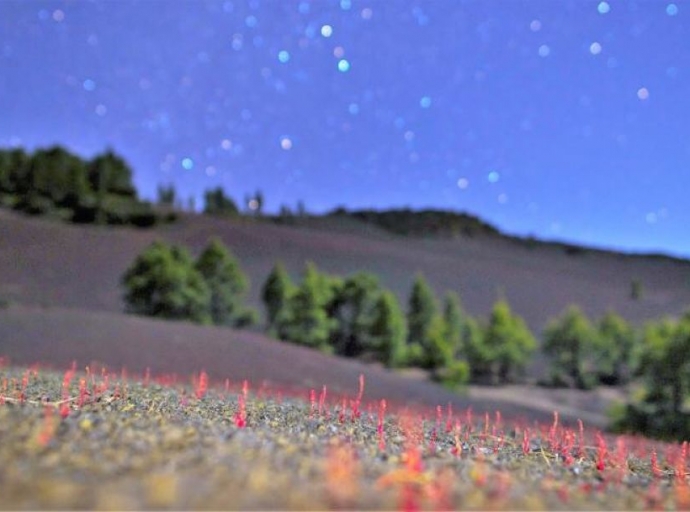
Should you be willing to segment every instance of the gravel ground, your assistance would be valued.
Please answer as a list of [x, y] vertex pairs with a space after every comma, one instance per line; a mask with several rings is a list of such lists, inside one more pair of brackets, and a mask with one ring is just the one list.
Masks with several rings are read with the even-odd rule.
[[56, 373], [40, 369], [0, 367], [0, 509], [86, 509], [109, 510], [172, 509], [312, 510], [333, 509], [503, 509], [507, 510], [600, 509], [690, 509], [690, 488], [687, 481], [687, 445], [668, 445], [637, 438], [603, 436], [594, 430], [562, 427], [557, 418], [550, 424], [513, 423], [496, 416], [476, 417], [469, 411], [391, 409], [385, 402], [365, 403], [355, 381], [352, 395], [332, 397], [324, 389], [308, 390], [298, 399], [276, 390], [252, 389], [242, 383], [210, 386], [204, 374], [181, 380], [134, 379], [101, 371]]

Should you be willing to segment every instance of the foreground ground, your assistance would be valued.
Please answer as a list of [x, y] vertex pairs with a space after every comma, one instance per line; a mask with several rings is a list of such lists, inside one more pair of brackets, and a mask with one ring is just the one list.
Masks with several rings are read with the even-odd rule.
[[204, 372], [187, 379], [146, 375], [135, 378], [93, 367], [85, 374], [70, 369], [63, 373], [7, 367], [0, 369], [0, 509], [397, 509], [401, 510], [465, 508], [476, 509], [689, 509], [690, 493], [687, 477], [687, 445], [665, 445], [641, 439], [603, 436], [586, 424], [566, 428], [557, 416], [543, 423], [519, 421], [499, 413], [478, 415], [470, 410], [395, 408], [383, 399], [370, 400], [365, 377], [354, 380], [350, 393], [335, 393], [322, 386], [293, 395], [279, 388], [257, 387], [241, 381], [210, 381]]

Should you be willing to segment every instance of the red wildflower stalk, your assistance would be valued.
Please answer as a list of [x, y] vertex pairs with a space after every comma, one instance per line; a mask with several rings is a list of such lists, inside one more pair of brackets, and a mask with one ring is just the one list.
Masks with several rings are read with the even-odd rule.
[[246, 427], [246, 407], [245, 396], [246, 395], [242, 394], [238, 396], [238, 410], [235, 415], [235, 424], [237, 428], [242, 428]]
[[555, 451], [558, 449], [557, 434], [559, 423], [559, 415], [558, 411], [554, 411], [553, 415], [554, 419], [551, 427], [549, 431], [549, 441], [551, 449]]
[[2, 393], [0, 393], [0, 405], [4, 405], [5, 403], [5, 396], [7, 392], [8, 384], [8, 380], [7, 378], [3, 378], [2, 383]]
[[227, 378], [226, 377], [224, 384], [224, 389], [226, 393], [228, 393], [230, 388], [230, 380]]
[[384, 451], [386, 446], [385, 439], [384, 423], [387, 404], [385, 399], [382, 399], [379, 404], [378, 417], [377, 431], [379, 439], [379, 450]]
[[457, 457], [462, 454], [462, 444], [460, 440], [461, 426], [458, 419], [455, 426], [454, 441], [454, 447], [451, 449], [451, 453]]
[[441, 427], [442, 423], [442, 419], [443, 413], [442, 406], [438, 405], [437, 404], [436, 411], [436, 427], [437, 431]]
[[196, 398], [199, 400], [203, 399], [207, 392], [208, 388], [208, 376], [205, 371], [202, 370], [196, 383], [196, 387], [195, 394]]
[[652, 474], [654, 478], [661, 478], [662, 474], [661, 470], [659, 466], [658, 461], [656, 450], [653, 450], [651, 454], [650, 461]]
[[578, 458], [582, 458], [584, 455], [585, 440], [584, 437], [584, 427], [583, 423], [581, 419], [578, 419], [579, 437], [579, 441], [577, 454]]
[[243, 380], [242, 391], [243, 396], [245, 401], [247, 400], [249, 389], [249, 384], [247, 379]]
[[339, 423], [344, 423], [345, 419], [345, 412], [347, 404], [346, 399], [344, 396], [342, 399], [341, 407], [339, 412], [338, 419]]
[[597, 432], [596, 434], [597, 448], [597, 455], [596, 466], [597, 470], [602, 471], [605, 469], [605, 463], [608, 452], [607, 446], [605, 441], [601, 433]]
[[676, 458], [675, 465], [675, 476], [676, 482], [685, 483], [686, 473], [686, 464], [688, 449], [688, 444], [686, 440], [682, 445], [680, 452]]
[[359, 379], [359, 390], [357, 398], [357, 402], [360, 403], [362, 399], [364, 391], [365, 383], [365, 379], [364, 374], [360, 374]]
[[38, 437], [38, 443], [42, 446], [46, 446], [54, 436], [56, 430], [56, 426], [55, 422], [53, 418], [53, 406], [45, 406], [44, 411], [44, 418], [43, 427]]
[[327, 394], [327, 389], [326, 385], [324, 385], [320, 394], [319, 399], [319, 403], [318, 412], [319, 416], [323, 416], [324, 415], [325, 405]]
[[150, 367], [146, 367], [144, 378], [143, 386], [146, 387], [148, 387], [150, 382], [151, 374]]
[[85, 378], [80, 378], [79, 383], [79, 390], [78, 401], [77, 403], [80, 408], [84, 405], [86, 399], [87, 391], [87, 383]]
[[447, 405], [447, 416], [446, 425], [445, 429], [446, 433], [450, 433], [452, 431], [453, 427], [453, 413], [452, 404], [449, 402]]
[[568, 428], [564, 433], [564, 440], [563, 444], [562, 455], [564, 459], [564, 465], [569, 466], [574, 462], [573, 456], [573, 452], [574, 440], [575, 436], [573, 432]]

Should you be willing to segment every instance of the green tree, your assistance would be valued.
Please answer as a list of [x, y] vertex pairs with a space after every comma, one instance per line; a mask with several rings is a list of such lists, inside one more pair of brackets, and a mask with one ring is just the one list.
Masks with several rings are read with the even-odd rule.
[[496, 302], [493, 307], [485, 334], [482, 347], [488, 368], [490, 378], [492, 383], [497, 384], [513, 381], [524, 372], [524, 369], [536, 347], [536, 341], [521, 317], [513, 314], [507, 301], [502, 299]]
[[445, 328], [445, 332], [444, 336], [451, 348], [454, 358], [461, 356], [464, 352], [463, 334], [464, 328], [464, 315], [459, 296], [454, 292], [448, 292], [444, 298], [443, 317]]
[[209, 310], [212, 322], [217, 325], [226, 325], [234, 327], [244, 327], [252, 324], [255, 320], [256, 315], [244, 306], [244, 297], [249, 287], [248, 279], [241, 269], [239, 262], [219, 239], [213, 238], [199, 256], [195, 265], [196, 270], [202, 275], [210, 292], [210, 299]]
[[406, 362], [406, 346], [407, 328], [404, 315], [397, 299], [393, 293], [386, 290], [380, 294], [374, 308], [374, 318], [371, 328], [371, 334], [374, 340], [374, 344], [378, 350], [378, 359], [388, 367], [393, 368], [404, 366]]
[[637, 374], [642, 378], [643, 392], [640, 398], [627, 404], [614, 423], [614, 429], [618, 430], [640, 432], [648, 436], [679, 440], [686, 439], [690, 436], [690, 417], [686, 405], [690, 389], [690, 321], [686, 318], [677, 321], [666, 318], [647, 325], [644, 330], [639, 365]]
[[11, 194], [20, 195], [25, 193], [29, 190], [30, 186], [28, 178], [30, 158], [23, 148], [14, 148], [7, 150], [0, 150], [0, 192]]
[[239, 210], [233, 199], [225, 194], [224, 190], [219, 186], [217, 188], [205, 191], [204, 196], [204, 206], [203, 213], [214, 215], [222, 215], [235, 216], [239, 215]]
[[104, 196], [110, 194], [136, 199], [136, 190], [132, 182], [132, 171], [130, 167], [124, 159], [109, 149], [92, 159], [88, 166], [88, 175], [91, 187], [99, 196]]
[[292, 282], [282, 263], [277, 262], [264, 283], [261, 292], [261, 297], [266, 311], [267, 325], [267, 331], [270, 335], [284, 340], [287, 336], [287, 329], [290, 324], [292, 315], [290, 307], [291, 303], [291, 299], [296, 291], [296, 287]]
[[87, 178], [85, 163], [78, 157], [70, 153], [59, 145], [46, 149], [40, 149], [34, 152], [30, 159], [28, 173], [29, 188], [28, 192], [32, 192], [49, 199], [57, 206], [64, 206], [73, 207], [83, 200], [89, 191], [89, 186]]
[[559, 318], [551, 321], [547, 326], [544, 332], [544, 353], [551, 358], [552, 377], [554, 384], [559, 385], [573, 386], [582, 389], [588, 389], [594, 385], [594, 365], [592, 359], [592, 355], [596, 346], [596, 335], [588, 320], [578, 307], [573, 305], [568, 307]]
[[607, 312], [601, 319], [598, 324], [594, 359], [597, 363], [597, 371], [600, 381], [608, 384], [615, 385], [628, 382], [632, 376], [635, 339], [635, 333], [631, 326], [620, 316], [613, 312]]
[[171, 319], [190, 320], [200, 323], [210, 323], [209, 307], [210, 303], [210, 292], [206, 283], [201, 275], [194, 267], [194, 263], [187, 250], [174, 246], [169, 246], [161, 242], [155, 242], [139, 255], [125, 273], [121, 281], [125, 289], [126, 311], [136, 314]]
[[332, 319], [328, 317], [327, 307], [332, 297], [332, 291], [327, 280], [318, 271], [315, 265], [309, 261], [306, 266], [302, 282], [290, 301], [290, 309], [292, 313], [292, 318], [287, 330], [289, 340], [302, 345], [319, 349], [327, 352], [332, 350], [329, 339], [333, 324]]
[[346, 279], [340, 286], [332, 284], [334, 292], [328, 308], [330, 317], [334, 319], [333, 343], [336, 353], [350, 357], [358, 357], [366, 353], [374, 353], [376, 349], [372, 328], [376, 315], [376, 307], [382, 291], [377, 278], [372, 274], [361, 272]]
[[410, 350], [410, 363], [414, 365], [420, 364], [424, 364], [424, 353], [430, 349], [431, 343], [427, 336], [432, 322], [437, 313], [437, 309], [436, 300], [432, 290], [420, 272], [415, 278], [409, 299], [408, 304], [407, 322], [408, 326], [408, 343]]

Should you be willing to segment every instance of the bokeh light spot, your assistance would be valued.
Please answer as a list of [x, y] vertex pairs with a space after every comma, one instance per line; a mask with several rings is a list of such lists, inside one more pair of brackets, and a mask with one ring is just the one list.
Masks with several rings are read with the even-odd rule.
[[192, 170], [194, 166], [194, 163], [192, 159], [188, 157], [187, 157], [183, 159], [181, 163], [182, 167], [186, 170]]
[[302, 14], [308, 14], [310, 11], [310, 5], [307, 1], [303, 1], [299, 3], [298, 7], [298, 11]]
[[245, 24], [248, 28], [252, 28], [256, 27], [258, 23], [258, 19], [254, 16], [250, 15], [245, 18]]
[[461, 178], [457, 180], [457, 184], [458, 188], [462, 190], [466, 190], [469, 186], [469, 180], [466, 178]]
[[344, 73], [345, 72], [349, 71], [350, 67], [350, 65], [349, 61], [345, 59], [342, 59], [338, 61], [338, 65], [337, 66], [339, 71]]
[[64, 11], [60, 10], [61, 9], [57, 9], [52, 13], [52, 17], [55, 22], [61, 22], [64, 20], [65, 16]]
[[359, 105], [356, 103], [350, 103], [348, 107], [348, 111], [350, 114], [355, 115], [359, 113], [360, 109]]
[[106, 106], [102, 104], [98, 104], [95, 108], [95, 112], [97, 115], [102, 117], [106, 115], [107, 111], [107, 107]]
[[322, 26], [320, 31], [322, 36], [327, 38], [331, 37], [333, 33], [333, 29], [331, 25], [326, 24]]
[[534, 20], [532, 20], [530, 24], [530, 30], [533, 32], [538, 32], [542, 27], [540, 20], [536, 19]]
[[366, 20], [370, 20], [371, 19], [373, 15], [373, 11], [372, 9], [367, 7], [367, 8], [362, 9], [361, 14], [362, 19]]
[[678, 13], [678, 7], [675, 3], [671, 3], [667, 5], [666, 10], [667, 15], [672, 16], [676, 16]]
[[345, 52], [343, 47], [342, 46], [338, 46], [334, 48], [333, 53], [334, 57], [338, 58], [339, 59], [343, 57], [344, 57]]
[[647, 100], [649, 97], [649, 92], [647, 88], [646, 87], [642, 87], [638, 89], [637, 93], [637, 97], [641, 100]]
[[90, 92], [95, 90], [96, 86], [96, 84], [94, 80], [90, 79], [86, 79], [83, 83], [83, 89]]
[[432, 102], [431, 98], [428, 96], [423, 96], [420, 100], [420, 106], [425, 109], [430, 107]]
[[550, 54], [550, 50], [551, 51], [549, 46], [545, 44], [543, 44], [538, 48], [538, 53], [540, 57], [546, 57]]
[[598, 4], [597, 9], [600, 14], [607, 14], [610, 10], [610, 6], [607, 1], [602, 1]]
[[351, 0], [340, 0], [340, 8], [343, 10], [350, 10], [352, 5]]
[[226, 151], [232, 149], [233, 144], [231, 140], [229, 139], [223, 139], [220, 144], [221, 148]]
[[602, 48], [601, 44], [597, 42], [594, 42], [590, 45], [589, 50], [592, 55], [597, 55], [601, 53], [602, 49]]
[[496, 183], [498, 182], [500, 178], [500, 174], [496, 171], [492, 171], [488, 174], [487, 178], [490, 183]]
[[289, 52], [285, 50], [281, 50], [278, 54], [278, 59], [282, 64], [286, 63], [290, 60], [290, 56]]
[[288, 137], [287, 136], [283, 136], [280, 140], [280, 145], [283, 150], [287, 151], [293, 148], [293, 144], [292, 140]]

